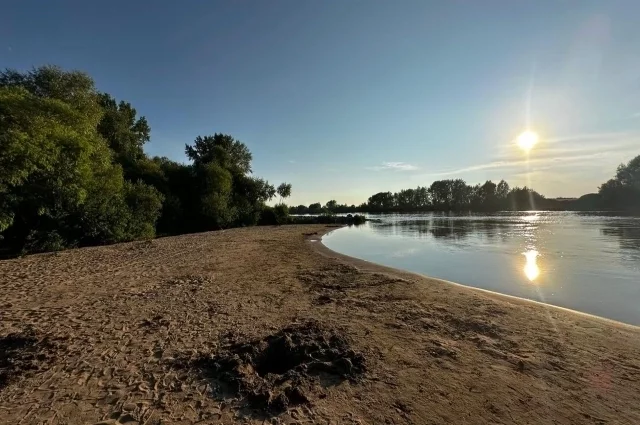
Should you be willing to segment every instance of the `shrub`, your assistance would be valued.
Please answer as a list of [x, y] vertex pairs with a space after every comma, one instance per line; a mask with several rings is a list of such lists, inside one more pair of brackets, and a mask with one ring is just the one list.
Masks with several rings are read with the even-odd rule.
[[289, 220], [289, 210], [286, 204], [279, 204], [274, 207], [274, 212], [277, 224], [287, 224]]
[[258, 223], [260, 225], [276, 225], [277, 223], [277, 219], [276, 214], [273, 207], [268, 206], [264, 206], [260, 214], [260, 217]]

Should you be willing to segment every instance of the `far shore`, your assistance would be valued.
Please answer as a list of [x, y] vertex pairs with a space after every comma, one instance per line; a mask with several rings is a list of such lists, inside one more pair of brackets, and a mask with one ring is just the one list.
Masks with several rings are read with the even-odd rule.
[[337, 228], [323, 225], [242, 228], [28, 256], [0, 262], [0, 415], [6, 423], [93, 424], [227, 423], [414, 424], [513, 424], [611, 424], [640, 423], [640, 328], [591, 315], [398, 270], [339, 254], [322, 245], [321, 236]]

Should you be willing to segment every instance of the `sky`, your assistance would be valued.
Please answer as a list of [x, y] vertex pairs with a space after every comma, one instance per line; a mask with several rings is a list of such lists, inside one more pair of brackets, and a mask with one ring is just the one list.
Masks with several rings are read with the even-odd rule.
[[[147, 153], [185, 162], [184, 146], [200, 135], [226, 133], [245, 143], [253, 153], [253, 173], [276, 184], [285, 181], [294, 185], [289, 204], [335, 201], [357, 205], [376, 192], [429, 185], [436, 179], [461, 178], [472, 184], [505, 178], [511, 185], [528, 185], [548, 197], [573, 197], [597, 191], [598, 185], [613, 176], [617, 165], [640, 154], [640, 7], [638, 0], [434, 1], [341, 0], [203, 1], [20, 1], [4, 4], [0, 16], [0, 67], [24, 70], [47, 63], [90, 73], [99, 89], [131, 103], [151, 124], [151, 141], [144, 147]], [[513, 141], [525, 128], [537, 132], [541, 140], [527, 156]]]

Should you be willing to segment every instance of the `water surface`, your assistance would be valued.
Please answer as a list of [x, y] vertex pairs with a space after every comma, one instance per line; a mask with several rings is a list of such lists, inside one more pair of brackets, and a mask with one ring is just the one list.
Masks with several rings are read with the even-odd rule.
[[523, 297], [633, 324], [640, 325], [640, 217], [635, 217], [598, 213], [552, 212], [525, 212], [521, 213], [471, 214], [460, 215], [435, 213], [413, 215], [399, 214], [369, 215], [369, 218], [378, 218], [381, 222], [368, 222], [363, 226], [340, 229], [325, 236], [322, 242], [331, 249], [351, 256], [378, 263], [501, 293]]

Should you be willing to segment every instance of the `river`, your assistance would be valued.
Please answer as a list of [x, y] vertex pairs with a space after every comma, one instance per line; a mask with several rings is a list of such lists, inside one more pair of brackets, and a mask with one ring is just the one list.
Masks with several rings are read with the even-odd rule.
[[640, 217], [617, 215], [606, 213], [546, 212], [506, 212], [491, 214], [450, 214], [444, 213], [367, 215], [380, 221], [368, 221], [365, 225], [342, 228], [324, 236], [323, 243], [330, 249], [357, 258], [475, 287], [564, 307], [640, 326]]

